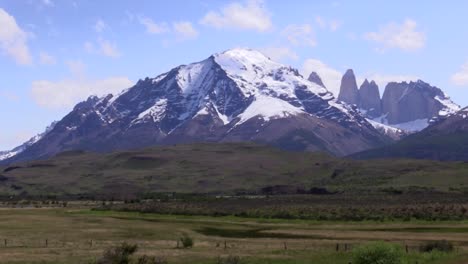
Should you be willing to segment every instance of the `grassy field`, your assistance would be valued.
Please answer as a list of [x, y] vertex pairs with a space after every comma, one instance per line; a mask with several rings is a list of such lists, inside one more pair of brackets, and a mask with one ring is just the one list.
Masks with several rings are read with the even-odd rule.
[[224, 194], [247, 193], [260, 193], [263, 188], [278, 185], [289, 186], [292, 192], [318, 187], [341, 191], [371, 190], [376, 191], [391, 188], [403, 191], [416, 188], [451, 192], [468, 193], [468, 162], [442, 162], [422, 160], [383, 160], [361, 161], [335, 158], [321, 153], [288, 152], [249, 143], [227, 143], [225, 144], [198, 144], [154, 147], [149, 149], [119, 152], [107, 154], [87, 153], [77, 151], [63, 153], [49, 160], [24, 163], [0, 167], [0, 194], [4, 197], [16, 196], [25, 197], [68, 196], [78, 199], [82, 197], [99, 199], [108, 198], [123, 199], [140, 198], [150, 195], [169, 192], [186, 193], [213, 193]]
[[[328, 222], [304, 220], [258, 219], [234, 217], [182, 216], [147, 214], [131, 212], [97, 211], [70, 208], [54, 209], [0, 209], [0, 263], [88, 263], [101, 255], [106, 248], [118, 245], [125, 241], [138, 244], [140, 249], [138, 253], [167, 258], [169, 263], [216, 264], [216, 257], [232, 255], [241, 257], [241, 263], [256, 264], [348, 263], [351, 259], [351, 249], [367, 241], [384, 240], [408, 246], [409, 252], [406, 256], [408, 263], [468, 263], [468, 222], [370, 222]], [[457, 246], [455, 252], [446, 254], [436, 253], [418, 253], [419, 244], [429, 241], [444, 239], [451, 241]], [[177, 239], [184, 234], [194, 237], [195, 247], [188, 249], [177, 248]]]

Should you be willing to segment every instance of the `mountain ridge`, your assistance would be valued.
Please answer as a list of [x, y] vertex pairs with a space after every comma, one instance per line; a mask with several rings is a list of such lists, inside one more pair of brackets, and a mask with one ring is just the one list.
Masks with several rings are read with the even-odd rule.
[[[177, 67], [154, 78], [147, 78], [138, 81], [135, 85], [119, 94], [100, 97], [90, 97], [85, 101], [78, 104], [55, 127], [36, 143], [5, 162], [12, 162], [49, 157], [66, 150], [81, 149], [101, 152], [183, 142], [206, 141], [220, 142], [227, 141], [255, 141], [280, 146], [294, 145], [299, 150], [316, 150], [325, 151], [338, 155], [346, 155], [358, 151], [389, 143], [391, 139], [381, 134], [355, 109], [337, 101], [328, 90], [305, 79], [296, 69], [273, 61], [258, 51], [247, 49], [234, 49], [215, 54], [202, 61]], [[326, 129], [332, 129], [332, 133]]]

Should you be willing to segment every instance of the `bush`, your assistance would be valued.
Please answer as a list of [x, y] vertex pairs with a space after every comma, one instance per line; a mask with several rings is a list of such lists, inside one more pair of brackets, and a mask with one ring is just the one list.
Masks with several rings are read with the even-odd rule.
[[185, 234], [180, 238], [179, 239], [179, 240], [182, 244], [183, 248], [189, 248], [193, 247], [194, 243], [193, 238], [192, 238], [189, 236]]
[[101, 258], [95, 262], [91, 263], [100, 264], [129, 264], [133, 263], [138, 264], [166, 264], [168, 263], [166, 259], [161, 257], [152, 257], [144, 255], [132, 260], [132, 256], [138, 249], [137, 245], [128, 244], [124, 243], [117, 247], [111, 248], [106, 250]]
[[236, 256], [229, 256], [225, 258], [219, 257], [218, 258], [216, 264], [240, 264], [241, 262], [241, 261], [240, 257]]
[[113, 248], [107, 249], [104, 253], [103, 257], [98, 260], [96, 264], [129, 264], [130, 262], [130, 256], [134, 254], [137, 250], [138, 249], [137, 245], [133, 245], [125, 243], [121, 244], [123, 245]]
[[403, 263], [403, 256], [404, 254], [402, 249], [400, 246], [383, 242], [376, 242], [360, 246], [353, 250], [353, 264], [399, 264]]
[[441, 240], [439, 241], [432, 241], [428, 242], [425, 244], [421, 245], [420, 250], [420, 251], [425, 252], [430, 252], [435, 250], [443, 252], [452, 252], [454, 249], [453, 243], [445, 240]]
[[168, 264], [167, 260], [165, 258], [161, 257], [151, 257], [144, 255], [140, 257], [139, 257], [136, 263], [139, 264]]

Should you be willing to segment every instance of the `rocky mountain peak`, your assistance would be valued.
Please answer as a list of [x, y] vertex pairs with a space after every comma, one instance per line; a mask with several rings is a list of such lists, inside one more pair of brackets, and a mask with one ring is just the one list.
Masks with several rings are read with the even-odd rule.
[[422, 128], [428, 125], [431, 119], [448, 115], [459, 110], [461, 108], [451, 101], [450, 98], [437, 87], [431, 85], [421, 80], [414, 82], [390, 82], [386, 87], [382, 99], [382, 114], [385, 115], [388, 124], [399, 124], [418, 121], [422, 124], [421, 127]]
[[319, 75], [315, 72], [313, 72], [309, 75], [308, 80], [324, 88], [326, 88], [322, 81], [322, 80]]
[[359, 93], [356, 81], [356, 78], [352, 69], [348, 69], [344, 75], [343, 76], [341, 81], [340, 90], [338, 98], [338, 100], [345, 102], [352, 105], [355, 104], [355, 105], [359, 105]]
[[381, 116], [382, 112], [381, 109], [381, 102], [379, 90], [377, 84], [373, 81], [369, 82], [366, 78], [360, 87], [359, 92], [359, 99], [360, 101], [359, 108], [365, 111], [367, 116], [371, 118], [375, 118]]

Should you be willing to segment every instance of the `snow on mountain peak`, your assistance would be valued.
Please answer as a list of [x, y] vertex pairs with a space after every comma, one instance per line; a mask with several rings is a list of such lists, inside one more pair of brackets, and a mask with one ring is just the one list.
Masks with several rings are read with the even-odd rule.
[[328, 99], [333, 96], [325, 88], [304, 79], [297, 70], [274, 61], [258, 51], [247, 49], [233, 49], [214, 55], [215, 62], [227, 73], [228, 77], [236, 82], [246, 96], [259, 95], [272, 95], [276, 97], [281, 97], [294, 98], [294, 88], [297, 86], [307, 86], [313, 92], [317, 94], [327, 95]]
[[298, 114], [305, 113], [301, 108], [294, 106], [283, 100], [271, 97], [260, 96], [255, 99], [241, 115], [239, 115], [240, 119], [236, 126], [239, 125], [256, 116], [258, 116], [265, 121], [269, 121], [271, 119], [288, 117], [289, 116], [293, 116]]

